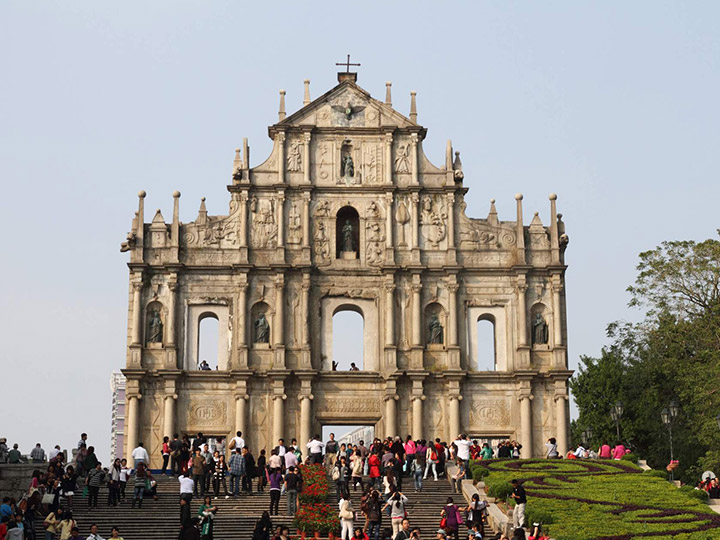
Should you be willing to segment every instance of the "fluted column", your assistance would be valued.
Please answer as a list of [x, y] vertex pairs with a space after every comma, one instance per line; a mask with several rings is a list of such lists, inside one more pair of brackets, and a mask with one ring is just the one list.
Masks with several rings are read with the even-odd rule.
[[240, 431], [244, 434], [246, 431], [246, 404], [249, 397], [248, 395], [237, 395], [236, 398], [235, 421], [235, 432]]
[[132, 324], [131, 341], [133, 345], [141, 345], [142, 313], [141, 294], [143, 285], [142, 281], [136, 281], [132, 283], [133, 289], [133, 315]]
[[385, 203], [386, 217], [386, 248], [391, 249], [393, 248], [393, 232], [392, 217], [393, 201], [393, 197], [392, 193], [386, 193], [385, 196], [386, 205]]
[[275, 307], [274, 328], [272, 332], [274, 338], [273, 341], [275, 346], [280, 346], [284, 345], [284, 276], [281, 274], [277, 274], [275, 282]]
[[415, 249], [419, 247], [418, 236], [418, 213], [419, 193], [411, 193], [411, 200], [412, 201], [411, 208], [411, 225], [412, 229], [411, 234], [411, 249]]
[[273, 439], [272, 443], [275, 444], [279, 438], [283, 438], [284, 428], [284, 401], [287, 397], [285, 394], [273, 396]]
[[461, 396], [450, 396], [449, 407], [449, 428], [450, 432], [448, 436], [452, 441], [461, 432], [460, 421], [460, 402]]
[[128, 460], [133, 450], [137, 447], [138, 439], [138, 434], [139, 402], [140, 396], [138, 395], [127, 396], [127, 410], [126, 433], [126, 447], [125, 456]]
[[309, 211], [310, 197], [310, 193], [303, 193], [302, 220], [302, 248], [310, 248], [310, 215]]
[[412, 134], [410, 139], [411, 145], [411, 177], [413, 186], [418, 184], [418, 171], [419, 167], [418, 156], [418, 134]]
[[413, 306], [412, 311], [412, 346], [422, 346], [422, 327], [421, 304], [421, 293], [422, 285], [419, 283], [413, 283], [412, 288], [412, 293], [413, 297], [412, 302]]
[[392, 174], [393, 169], [392, 148], [392, 144], [393, 138], [392, 133], [386, 133], [384, 138], [385, 154], [385, 185], [393, 185]]
[[310, 440], [311, 436], [312, 426], [311, 405], [312, 395], [306, 395], [304, 396], [300, 396], [300, 430], [299, 443], [302, 448], [305, 443]]
[[163, 427], [164, 435], [172, 438], [175, 431], [175, 400], [179, 397], [175, 394], [170, 395], [166, 395], [164, 399], [164, 422]]
[[531, 401], [534, 396], [528, 395], [524, 395], [519, 397], [520, 405], [520, 441], [523, 447], [522, 452], [524, 458], [531, 458], [533, 454], [532, 451], [532, 422]]
[[237, 313], [238, 335], [237, 334], [238, 344], [238, 348], [244, 348], [247, 344], [247, 295], [248, 283], [244, 280], [239, 286], [239, 295]]
[[446, 194], [447, 207], [448, 205], [447, 214], [447, 237], [448, 249], [455, 249], [455, 221], [454, 216], [455, 196], [455, 192]]
[[284, 183], [285, 161], [285, 150], [284, 145], [286, 138], [286, 133], [276, 133], [276, 143], [278, 147], [278, 183], [280, 184]]
[[178, 284], [176, 275], [173, 275], [168, 282], [168, 287], [169, 291], [168, 300], [167, 325], [167, 331], [165, 339], [166, 345], [169, 347], [174, 347], [176, 343], [176, 294]]
[[527, 319], [526, 294], [527, 286], [525, 275], [522, 276], [518, 276], [517, 287], [517, 296], [518, 304], [517, 313], [518, 335], [519, 346], [528, 346], [527, 331], [528, 326]]
[[310, 318], [309, 307], [310, 275], [305, 273], [303, 276], [303, 281], [301, 287], [301, 314], [302, 320], [300, 342], [301, 346], [304, 347], [309, 343], [309, 322]]
[[555, 395], [556, 413], [556, 418], [557, 434], [556, 439], [559, 455], [564, 457], [568, 450], [567, 423], [567, 410], [566, 405], [567, 395]]
[[397, 395], [385, 396], [385, 426], [386, 436], [393, 436], [398, 435], [396, 419], [397, 410], [396, 405], [396, 401]]
[[306, 184], [310, 184], [311, 180], [310, 175], [310, 153], [311, 133], [303, 133], [303, 165], [302, 163], [303, 171], [303, 179]]
[[277, 236], [277, 248], [284, 248], [284, 207], [285, 195], [283, 191], [276, 196], [276, 208], [277, 216], [276, 221], [278, 225]]
[[387, 282], [384, 284], [385, 296], [385, 341], [386, 346], [393, 346], [395, 342], [394, 329], [394, 291], [396, 287], [393, 282]]
[[457, 303], [457, 292], [459, 288], [458, 284], [452, 279], [448, 284], [448, 312], [449, 310], [448, 319], [448, 342], [449, 346], [458, 346]]
[[561, 301], [562, 282], [559, 275], [553, 276], [551, 285], [553, 296], [553, 330], [554, 340], [553, 347], [563, 346], [562, 333]]
[[422, 438], [423, 434], [423, 400], [426, 398], [423, 396], [414, 396], [412, 399], [412, 412], [413, 414], [412, 431], [413, 438], [418, 439]]
[[247, 247], [248, 243], [248, 221], [247, 210], [248, 192], [243, 190], [240, 195], [240, 225], [239, 244], [241, 248]]

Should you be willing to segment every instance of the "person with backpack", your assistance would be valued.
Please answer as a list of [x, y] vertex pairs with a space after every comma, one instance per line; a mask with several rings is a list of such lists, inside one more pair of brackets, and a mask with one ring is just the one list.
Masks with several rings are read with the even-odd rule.
[[367, 518], [367, 533], [370, 539], [371, 540], [379, 540], [382, 521], [382, 505], [379, 491], [373, 488], [367, 501], [367, 508], [366, 512]]
[[424, 474], [423, 479], [427, 479], [429, 473], [432, 468], [434, 478], [434, 482], [438, 480], [437, 465], [439, 461], [438, 456], [437, 449], [435, 445], [431, 443], [427, 448], [426, 453], [426, 465]]
[[468, 528], [477, 527], [478, 532], [483, 536], [485, 535], [484, 528], [484, 517], [487, 510], [487, 502], [479, 500], [479, 493], [473, 493], [471, 501], [466, 509], [467, 517], [467, 524]]

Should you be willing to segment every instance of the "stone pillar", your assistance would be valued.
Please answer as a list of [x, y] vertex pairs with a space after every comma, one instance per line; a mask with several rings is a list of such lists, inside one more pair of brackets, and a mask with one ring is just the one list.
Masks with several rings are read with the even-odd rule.
[[244, 281], [239, 284], [239, 295], [237, 311], [237, 319], [238, 331], [237, 340], [238, 338], [237, 348], [244, 348], [247, 344], [247, 293], [248, 285], [247, 281]]
[[300, 444], [300, 448], [304, 448], [304, 446], [310, 439], [312, 435], [312, 424], [311, 405], [312, 395], [300, 396], [300, 434], [297, 442]]
[[237, 395], [236, 398], [235, 423], [235, 432], [240, 431], [244, 433], [246, 432], [246, 404], [249, 397], [248, 395]]
[[392, 219], [393, 197], [393, 193], [385, 193], [386, 209], [386, 249], [393, 249], [393, 230]]
[[175, 429], [175, 400], [179, 397], [175, 394], [170, 395], [166, 395], [164, 399], [164, 422], [163, 427], [164, 435], [169, 437], [172, 439]]
[[552, 278], [551, 288], [552, 286], [553, 300], [553, 347], [563, 346], [562, 333], [561, 300], [560, 295], [562, 288], [561, 276], [555, 274]]
[[301, 346], [304, 347], [309, 343], [309, 337], [310, 333], [309, 328], [309, 321], [310, 317], [309, 306], [310, 276], [309, 274], [304, 274], [301, 289], [301, 315], [302, 319], [300, 342]]
[[310, 198], [310, 194], [311, 193], [307, 192], [303, 194], [302, 219], [302, 248], [310, 248], [310, 215], [309, 210]]
[[284, 145], [286, 138], [286, 134], [281, 132], [276, 134], [276, 143], [278, 147], [278, 183], [283, 185], [284, 181], [285, 161], [285, 152]]
[[139, 399], [142, 396], [138, 395], [127, 396], [127, 412], [126, 435], [126, 449], [125, 456], [130, 464], [130, 456], [133, 450], [137, 447], [138, 439]]
[[422, 346], [422, 326], [421, 303], [421, 292], [422, 286], [419, 282], [419, 276], [415, 275], [413, 278], [412, 291], [413, 297], [412, 302], [413, 306], [412, 311], [412, 346]]
[[398, 435], [396, 417], [397, 410], [396, 409], [396, 403], [397, 395], [389, 395], [385, 397], [385, 430], [387, 436], [393, 436]]
[[530, 458], [533, 456], [532, 447], [532, 422], [531, 401], [534, 397], [531, 395], [523, 395], [519, 397], [520, 405], [520, 442], [524, 448], [522, 450], [524, 458]]
[[309, 184], [311, 183], [310, 172], [311, 169], [310, 164], [310, 153], [311, 133], [307, 132], [303, 134], [303, 165], [302, 163], [303, 171], [303, 177], [304, 183]]
[[415, 439], [420, 439], [423, 435], [423, 403], [422, 403], [425, 398], [424, 396], [414, 396], [412, 399], [412, 412], [413, 416], [412, 429], [412, 434]]
[[447, 229], [447, 237], [448, 249], [455, 249], [455, 222], [454, 218], [455, 196], [455, 192], [446, 194], [447, 206], [448, 206]]
[[411, 181], [413, 185], [418, 185], [418, 171], [419, 167], [418, 156], [418, 134], [412, 134], [410, 138], [411, 146]]
[[273, 439], [272, 444], [276, 443], [278, 439], [283, 438], [284, 430], [284, 401], [287, 397], [285, 394], [273, 396]]
[[449, 407], [449, 426], [450, 433], [448, 434], [449, 440], [454, 440], [461, 431], [460, 420], [460, 402], [461, 396], [450, 396]]
[[176, 343], [176, 293], [178, 284], [177, 281], [177, 275], [173, 274], [167, 282], [169, 291], [168, 300], [167, 325], [167, 331], [165, 340], [167, 347], [174, 347]]
[[248, 243], [248, 228], [247, 224], [248, 220], [247, 211], [248, 191], [242, 191], [240, 195], [240, 225], [239, 244], [241, 248], [247, 247]]
[[392, 133], [386, 133], [384, 141], [385, 147], [385, 185], [393, 185], [392, 174], [393, 169], [392, 148], [393, 137]]
[[448, 280], [448, 297], [449, 295], [448, 304], [448, 346], [458, 346], [458, 340], [457, 309], [457, 292], [459, 287], [454, 276]]
[[280, 346], [284, 345], [284, 278], [283, 274], [277, 274], [275, 281], [275, 308], [274, 327], [272, 330], [274, 346]]
[[277, 195], [276, 200], [276, 212], [277, 214], [276, 221], [278, 225], [277, 238], [277, 248], [284, 248], [284, 207], [285, 195], [283, 191]]
[[527, 317], [526, 295], [527, 287], [526, 279], [524, 275], [519, 275], [517, 281], [517, 296], [518, 304], [517, 313], [518, 335], [518, 341], [520, 346], [528, 346], [527, 332], [528, 328]]
[[415, 250], [419, 247], [418, 236], [418, 212], [419, 194], [415, 192], [411, 194], [411, 202], [412, 200], [411, 209], [411, 249]]
[[386, 281], [384, 285], [385, 295], [385, 342], [386, 346], [393, 346], [395, 342], [394, 331], [394, 291], [396, 287], [392, 281], [392, 275]]
[[556, 420], [557, 432], [556, 439], [559, 455], [564, 457], [568, 450], [567, 423], [567, 410], [566, 405], [567, 395], [555, 395], [556, 413]]
[[141, 345], [142, 327], [142, 311], [141, 296], [143, 285], [142, 280], [132, 282], [133, 292], [133, 313], [131, 337], [131, 343], [134, 345]]

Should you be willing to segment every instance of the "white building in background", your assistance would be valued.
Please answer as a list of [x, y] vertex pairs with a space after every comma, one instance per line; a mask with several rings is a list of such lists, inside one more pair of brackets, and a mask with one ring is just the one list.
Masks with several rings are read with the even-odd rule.
[[347, 445], [359, 444], [359, 441], [364, 441], [368, 447], [374, 438], [374, 426], [359, 426], [341, 437], [337, 440], [340, 444], [344, 443]]
[[110, 456], [113, 460], [118, 457], [123, 457], [124, 451], [125, 411], [125, 400], [126, 380], [124, 375], [119, 372], [113, 372], [111, 378], [112, 401], [111, 440]]

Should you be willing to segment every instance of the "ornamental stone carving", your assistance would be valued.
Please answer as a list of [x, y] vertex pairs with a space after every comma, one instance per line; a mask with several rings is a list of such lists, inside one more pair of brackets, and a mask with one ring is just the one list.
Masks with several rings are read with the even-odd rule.
[[326, 400], [316, 404], [316, 411], [322, 413], [375, 413], [379, 414], [381, 411], [381, 405], [379, 401], [375, 400], [364, 400], [352, 398], [334, 398]]
[[425, 195], [422, 199], [420, 218], [421, 232], [424, 238], [431, 248], [438, 248], [441, 241], [445, 239], [446, 233], [447, 212], [441, 199], [429, 195]]
[[469, 419], [471, 427], [476, 429], [481, 428], [485, 428], [488, 426], [499, 426], [501, 427], [510, 426], [511, 422], [511, 418], [510, 407], [508, 401], [504, 399], [480, 399], [474, 401], [471, 405], [469, 415]]
[[273, 247], [277, 237], [278, 231], [277, 225], [275, 219], [275, 203], [272, 199], [264, 198], [260, 199], [253, 197], [250, 201], [250, 210], [252, 214], [251, 243], [252, 247], [259, 248], [266, 248]]
[[227, 423], [227, 402], [223, 401], [214, 400], [212, 396], [208, 396], [202, 399], [196, 398], [191, 399], [187, 412], [186, 421], [187, 429], [191, 431], [203, 431], [207, 432], [212, 428], [224, 428]]

